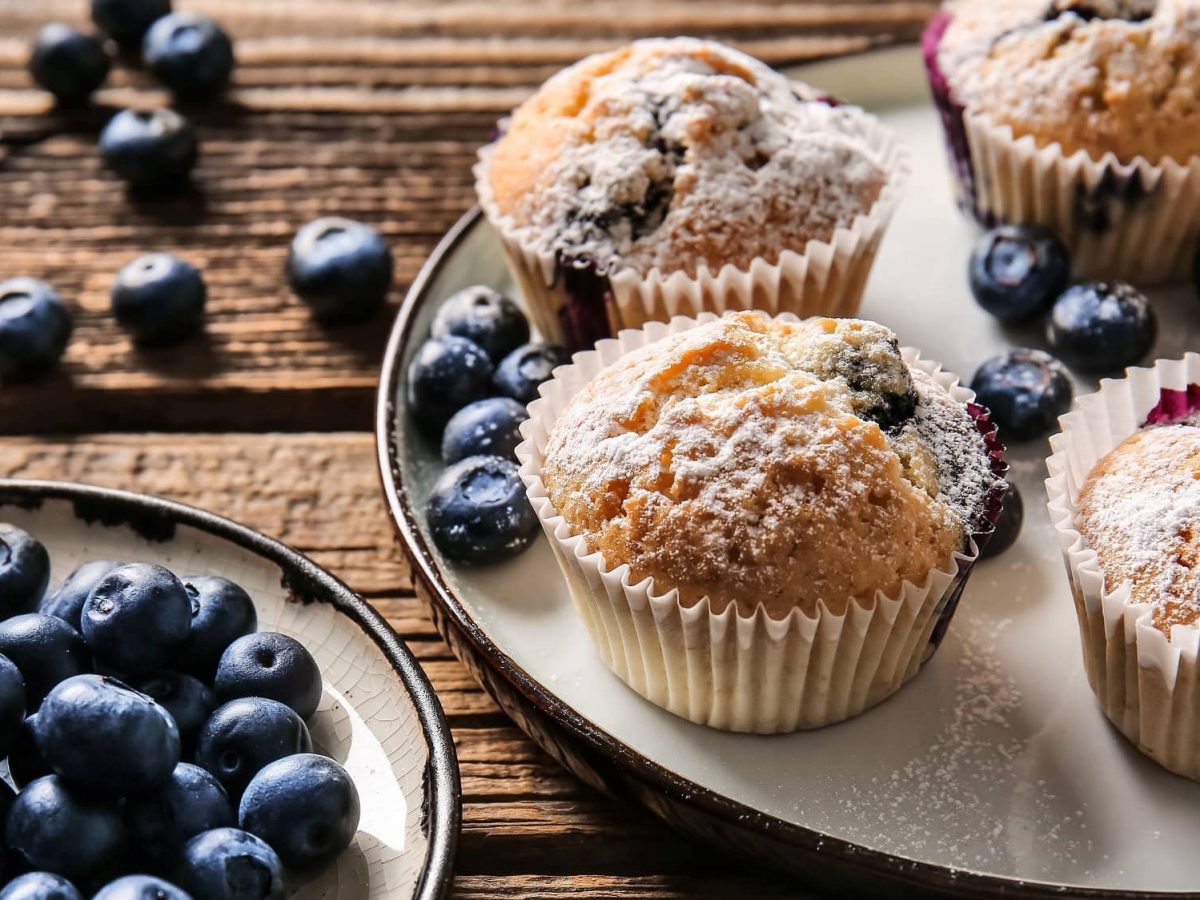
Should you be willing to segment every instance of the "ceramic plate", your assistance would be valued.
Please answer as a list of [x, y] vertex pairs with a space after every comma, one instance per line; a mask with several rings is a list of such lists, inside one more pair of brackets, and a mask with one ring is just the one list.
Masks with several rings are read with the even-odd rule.
[[415, 660], [380, 616], [343, 584], [299, 554], [251, 530], [211, 514], [152, 497], [71, 484], [0, 480], [0, 520], [21, 526], [46, 544], [52, 559], [51, 589], [79, 564], [98, 557], [161, 564], [179, 573], [221, 575], [241, 584], [255, 600], [261, 630], [279, 631], [297, 638], [315, 655], [325, 684], [322, 702], [310, 725], [315, 749], [341, 762], [353, 778], [363, 803], [360, 829], [354, 842], [324, 874], [297, 889], [294, 898], [360, 900], [377, 897], [435, 899], [449, 892], [460, 814], [459, 778], [453, 746], [439, 702]]
[[[582, 778], [639, 800], [679, 827], [737, 853], [749, 853], [839, 887], [887, 884], [893, 890], [961, 896], [1057, 896], [1064, 890], [1120, 897], [1200, 888], [1200, 857], [1193, 848], [1200, 825], [1200, 785], [1166, 773], [1137, 753], [1106, 724], [1085, 681], [1072, 601], [1044, 505], [1045, 441], [1012, 448], [1013, 476], [1024, 494], [1027, 517], [1021, 541], [1006, 555], [979, 565], [941, 652], [912, 683], [889, 701], [850, 722], [808, 733], [766, 737], [723, 733], [690, 724], [645, 702], [605, 669], [591, 645], [544, 538], [517, 561], [481, 570], [451, 565], [432, 548], [419, 509], [440, 467], [432, 444], [420, 438], [403, 414], [404, 371], [438, 304], [459, 287], [482, 282], [511, 292], [498, 241], [486, 224], [472, 213], [445, 239], [401, 310], [385, 364], [378, 419], [381, 465], [392, 512], [440, 627], [464, 660], [520, 724]], [[966, 286], [966, 262], [976, 232], [954, 209], [937, 119], [929, 101], [918, 51], [908, 47], [807, 67], [796, 75], [880, 115], [911, 146], [916, 170], [873, 273], [862, 315], [888, 324], [909, 344], [967, 378], [986, 357], [1014, 344], [1042, 345], [1039, 330], [1005, 331], [974, 305]], [[1176, 356], [1195, 345], [1196, 299], [1190, 290], [1154, 294], [1162, 328], [1156, 356]]]

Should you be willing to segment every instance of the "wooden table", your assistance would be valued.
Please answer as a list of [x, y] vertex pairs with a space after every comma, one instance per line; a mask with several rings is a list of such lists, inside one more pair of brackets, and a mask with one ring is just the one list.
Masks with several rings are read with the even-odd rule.
[[[28, 37], [48, 19], [85, 20], [85, 0], [0, 0], [0, 279], [26, 274], [50, 280], [75, 307], [77, 328], [60, 374], [36, 384], [0, 387], [0, 476], [78, 480], [165, 495], [240, 520], [288, 543], [339, 575], [383, 612], [426, 667], [454, 731], [463, 775], [464, 817], [455, 888], [461, 897], [570, 897], [793, 896], [802, 886], [723, 860], [678, 838], [647, 815], [607, 799], [570, 778], [513, 726], [449, 653], [413, 596], [410, 573], [392, 538], [373, 461], [372, 412], [378, 364], [391, 314], [435, 241], [473, 201], [469, 164], [496, 119], [567, 62], [637, 36], [686, 33], [719, 36], [779, 66], [915, 37], [935, 6], [930, 2], [786, 2], [782, 0], [404, 0], [181, 0], [220, 19], [236, 39], [240, 68], [227, 102], [190, 111], [204, 142], [195, 188], [173, 198], [133, 203], [99, 165], [95, 135], [114, 107], [165, 99], [138, 73], [118, 69], [92, 110], [57, 114], [23, 71]], [[289, 238], [300, 223], [332, 211], [371, 222], [387, 236], [397, 256], [397, 277], [388, 314], [364, 326], [322, 330], [287, 291], [281, 273]], [[172, 350], [136, 352], [108, 313], [108, 288], [119, 265], [150, 248], [175, 251], [203, 267], [211, 290], [205, 338]]]

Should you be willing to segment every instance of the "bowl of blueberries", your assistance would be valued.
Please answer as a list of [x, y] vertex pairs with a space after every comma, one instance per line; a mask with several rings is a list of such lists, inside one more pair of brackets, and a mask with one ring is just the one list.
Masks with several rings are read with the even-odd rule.
[[0, 899], [276, 900], [288, 897], [441, 897], [449, 890], [460, 806], [457, 764], [442, 710], [419, 665], [379, 615], [335, 578], [285, 546], [220, 517], [144, 495], [52, 482], [0, 481]]

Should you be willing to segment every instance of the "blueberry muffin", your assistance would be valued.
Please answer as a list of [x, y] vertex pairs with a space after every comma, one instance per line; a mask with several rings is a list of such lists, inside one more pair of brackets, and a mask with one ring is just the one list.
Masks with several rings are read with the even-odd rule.
[[[531, 292], [553, 306], [550, 328], [560, 328], [574, 347], [587, 346], [622, 326], [643, 323], [621, 305], [620, 285], [681, 275], [686, 283], [717, 276], [726, 266], [746, 274], [756, 261], [776, 267], [785, 254], [803, 255], [811, 242], [825, 243], [877, 210], [893, 176], [894, 156], [878, 127], [860, 110], [835, 105], [816, 90], [791, 81], [749, 56], [710, 41], [679, 38], [642, 40], [619, 50], [592, 56], [555, 75], [503, 125], [503, 135], [482, 153], [476, 181], [485, 211], [515, 249], [519, 280], [538, 282]], [[783, 302], [799, 302], [792, 295], [806, 286], [783, 284]], [[546, 297], [558, 285], [570, 296]], [[876, 229], [862, 240], [872, 247]]]
[[[938, 370], [909, 363], [885, 327], [861, 320], [770, 318], [750, 312], [727, 315], [632, 351], [591, 378], [553, 418], [537, 468], [544, 526], [560, 538], [569, 531], [575, 549], [559, 553], [574, 587], [571, 557], [595, 556], [602, 571], [623, 571], [622, 584], [647, 586], [651, 598], [669, 597], [675, 615], [693, 621], [699, 615], [768, 621], [785, 632], [802, 621], [856, 620], [904, 597], [915, 605], [890, 626], [877, 622], [860, 634], [848, 625], [842, 634], [848, 659], [857, 661], [868, 643], [864, 666], [888, 660], [887, 671], [851, 669], [840, 674], [861, 691], [856, 704], [809, 709], [784, 687], [804, 677], [787, 668], [777, 685], [752, 684], [748, 701], [762, 709], [779, 700], [771, 718], [743, 729], [773, 731], [820, 725], [853, 714], [897, 689], [927, 656], [930, 642], [940, 638], [977, 547], [996, 519], [1003, 490], [1001, 458], [986, 418]], [[732, 728], [712, 706], [681, 711], [680, 701], [645, 691], [651, 699], [695, 720]], [[658, 630], [665, 671], [672, 672], [671, 657], [693, 647], [691, 640], [669, 628]], [[709, 666], [706, 685], [720, 693], [723, 674]], [[584, 591], [581, 607], [594, 606], [595, 592]], [[614, 656], [647, 658], [645, 647]], [[597, 642], [611, 648], [618, 629]], [[674, 621], [659, 608], [655, 623]], [[636, 611], [644, 603], [637, 596], [627, 604]]]

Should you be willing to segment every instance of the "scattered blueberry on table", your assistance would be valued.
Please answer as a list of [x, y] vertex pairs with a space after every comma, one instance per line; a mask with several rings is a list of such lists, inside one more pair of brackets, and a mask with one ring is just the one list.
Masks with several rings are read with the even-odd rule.
[[104, 163], [134, 191], [143, 192], [179, 189], [186, 184], [199, 157], [199, 147], [194, 129], [183, 116], [171, 109], [160, 108], [155, 110], [126, 109], [114, 114], [100, 134], [100, 150]]
[[988, 231], [979, 240], [970, 257], [969, 280], [971, 291], [981, 307], [1002, 322], [1014, 324], [1028, 321], [1046, 312], [1059, 294], [1067, 287], [1070, 276], [1070, 262], [1067, 250], [1059, 239], [1047, 229], [1030, 225], [1005, 225]]
[[300, 229], [294, 237], [286, 263], [286, 274], [292, 289], [310, 308], [317, 320], [328, 323], [345, 323], [363, 321], [382, 308], [393, 279], [394, 264], [392, 252], [380, 234], [368, 225], [341, 217], [325, 217], [309, 223]]
[[1005, 492], [1003, 506], [992, 533], [980, 553], [981, 559], [989, 559], [1000, 555], [1009, 549], [1016, 542], [1022, 528], [1024, 511], [1022, 495], [1016, 484], [1010, 481]]
[[1157, 320], [1147, 297], [1131, 285], [1117, 282], [1088, 282], [1074, 285], [1068, 289], [1055, 301], [1047, 323], [1047, 337], [1050, 345], [1065, 362], [1081, 370], [1092, 372], [1112, 372], [1137, 363], [1150, 351], [1157, 335]]
[[29, 71], [36, 84], [53, 95], [60, 104], [73, 105], [85, 102], [104, 82], [110, 70], [110, 62], [102, 41], [65, 23], [55, 22], [44, 26], [37, 35], [28, 64]]
[[91, 18], [97, 28], [112, 39], [124, 52], [134, 52], [140, 50], [144, 36], [153, 23], [171, 11], [171, 0], [91, 0]]
[[1069, 410], [1073, 396], [1073, 388], [1066, 368], [1048, 353], [1034, 349], [1015, 349], [989, 359], [977, 370], [970, 385], [980, 403], [989, 409], [1003, 439], [1017, 441], [1044, 436], [1053, 430], [1059, 417]]
[[555, 368], [570, 362], [570, 354], [561, 346], [545, 343], [529, 343], [515, 350], [503, 359], [497, 367], [493, 377], [494, 385], [499, 392], [524, 404], [529, 404], [539, 396], [538, 387], [550, 379]]
[[467, 405], [457, 412], [445, 426], [441, 447], [442, 461], [449, 465], [471, 456], [490, 455], [512, 458], [516, 448], [521, 442], [520, 425], [529, 418], [525, 406], [508, 397], [491, 397]]
[[20, 277], [0, 282], [0, 380], [25, 381], [39, 376], [57, 366], [73, 330], [72, 316], [66, 304], [57, 292], [45, 282], [29, 278]]
[[514, 350], [529, 341], [530, 331], [528, 320], [514, 301], [491, 288], [481, 284], [460, 290], [445, 301], [438, 310], [431, 327], [431, 337], [442, 338], [453, 335], [472, 341], [482, 348], [494, 363], [498, 363]]
[[139, 257], [122, 268], [115, 279], [110, 295], [112, 309], [118, 323], [130, 332], [136, 342], [145, 345], [171, 344], [186, 338], [202, 329], [207, 290], [203, 277], [195, 266], [170, 253], [151, 253]]
[[436, 481], [427, 503], [427, 518], [434, 540], [443, 552], [461, 562], [480, 564], [499, 562], [516, 556], [533, 542], [539, 526], [514, 462], [498, 456], [473, 456], [448, 467]]
[[191, 101], [210, 99], [225, 89], [230, 82], [235, 62], [232, 42], [219, 25], [207, 16], [192, 12], [175, 12], [158, 18], [145, 34], [142, 45], [142, 60], [148, 70], [165, 86], [181, 99]]

